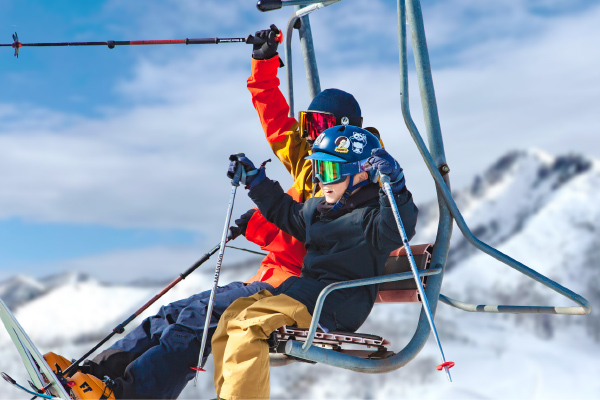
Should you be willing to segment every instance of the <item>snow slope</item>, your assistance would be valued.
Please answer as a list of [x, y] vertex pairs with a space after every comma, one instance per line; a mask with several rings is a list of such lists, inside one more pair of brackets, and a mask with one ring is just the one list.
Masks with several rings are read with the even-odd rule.
[[[600, 349], [600, 320], [594, 310], [590, 316], [523, 316], [468, 313], [439, 304], [436, 323], [447, 359], [457, 362], [451, 371], [454, 382], [450, 384], [434, 367], [440, 362], [435, 343], [432, 338], [415, 360], [402, 369], [387, 374], [369, 375], [318, 365], [299, 363], [271, 370], [272, 398], [449, 399], [597, 399], [600, 394], [600, 383], [593, 378]], [[600, 168], [597, 161], [576, 155], [553, 157], [536, 150], [509, 153], [475, 179], [470, 187], [453, 192], [470, 228], [480, 239], [584, 296], [596, 307], [600, 300], [600, 235], [600, 203]], [[43, 284], [21, 276], [0, 285], [0, 297], [14, 296], [17, 318], [43, 352], [52, 350], [69, 357], [78, 357], [109, 333], [111, 329], [166, 285], [107, 285], [88, 277], [73, 274], [55, 277]], [[471, 248], [455, 228], [448, 271], [441, 292], [461, 300], [485, 304], [570, 305], [568, 300]], [[361, 331], [383, 335], [392, 341], [391, 350], [399, 351], [412, 337], [420, 307], [416, 304], [386, 304], [376, 306]], [[210, 262], [180, 284], [157, 303], [163, 304], [211, 287], [214, 262]], [[0, 369], [25, 383], [26, 374], [6, 333], [0, 332]], [[421, 205], [419, 232], [413, 243], [432, 241], [436, 230], [435, 205]], [[196, 388], [191, 382], [180, 398], [214, 398], [211, 366], [209, 361], [209, 371], [201, 375]], [[223, 269], [222, 283], [250, 275], [258, 262], [255, 258], [245, 266]], [[7, 385], [0, 383], [0, 399], [26, 398]], [[157, 312], [157, 305], [152, 307], [142, 317]]]

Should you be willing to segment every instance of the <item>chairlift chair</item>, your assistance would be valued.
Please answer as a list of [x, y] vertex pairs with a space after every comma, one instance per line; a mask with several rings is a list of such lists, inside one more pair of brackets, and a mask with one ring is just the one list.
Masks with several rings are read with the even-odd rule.
[[[435, 243], [411, 246], [432, 314], [434, 316], [439, 301], [465, 311], [502, 313], [588, 315], [592, 310], [586, 299], [477, 239], [469, 229], [450, 192], [449, 169], [446, 161], [425, 35], [420, 0], [397, 0], [400, 64], [400, 91], [402, 114], [406, 125], [435, 183], [438, 197], [439, 211], [438, 229]], [[322, 306], [327, 295], [335, 290], [366, 285], [380, 284], [377, 302], [420, 302], [413, 276], [409, 271], [406, 251], [402, 248], [391, 254], [382, 276], [358, 280], [334, 283], [323, 289], [316, 304], [310, 329], [284, 327], [274, 332], [270, 340], [272, 366], [281, 366], [297, 361], [320, 363], [364, 373], [384, 373], [403, 367], [418, 355], [429, 337], [431, 329], [423, 308], [413, 337], [404, 348], [397, 352], [388, 351], [389, 341], [376, 335], [339, 332], [323, 332], [317, 328]], [[568, 307], [500, 305], [475, 305], [453, 299], [440, 293], [454, 221], [470, 244], [499, 261], [575, 302], [577, 306]], [[293, 5], [296, 9], [288, 21], [285, 50], [288, 96], [290, 116], [294, 115], [291, 39], [294, 28], [298, 29], [311, 99], [321, 91], [308, 14], [341, 1], [289, 0], [260, 0], [256, 6], [263, 12]], [[429, 149], [425, 144], [411, 116], [408, 97], [407, 36], [406, 21], [411, 26], [411, 38], [428, 140]], [[346, 349], [347, 344], [362, 346], [362, 350]]]

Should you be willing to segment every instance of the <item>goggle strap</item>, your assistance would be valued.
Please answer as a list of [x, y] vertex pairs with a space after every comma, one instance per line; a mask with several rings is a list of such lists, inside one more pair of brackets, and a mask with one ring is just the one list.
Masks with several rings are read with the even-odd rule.
[[346, 190], [350, 192], [350, 193], [359, 188], [365, 186], [370, 183], [370, 179], [367, 179], [363, 181], [347, 189], [349, 190]]
[[352, 192], [353, 189], [348, 188], [344, 193], [340, 199], [336, 202], [330, 210], [330, 211], [334, 212], [336, 211], [345, 205]]
[[355, 161], [357, 162], [345, 163], [340, 165], [340, 172], [342, 176], [346, 176], [358, 174], [358, 173], [362, 172], [361, 168], [360, 167], [361, 162], [359, 161]]

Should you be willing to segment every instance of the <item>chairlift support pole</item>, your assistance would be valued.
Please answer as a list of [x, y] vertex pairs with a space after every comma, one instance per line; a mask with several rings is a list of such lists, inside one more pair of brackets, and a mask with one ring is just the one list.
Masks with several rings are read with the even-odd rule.
[[[312, 33], [308, 13], [300, 18], [301, 24], [298, 30], [300, 39], [300, 42], [308, 84], [310, 101], [317, 96], [321, 91], [317, 65], [312, 36]], [[295, 6], [296, 12], [300, 11], [307, 6]]]
[[[411, 39], [422, 105], [429, 145], [429, 152], [426, 147], [418, 148], [422, 155], [426, 152], [434, 161], [437, 170], [437, 166], [445, 165], [446, 161], [441, 130], [425, 33], [423, 18], [419, 0], [397, 0], [399, 53], [400, 57], [400, 86], [401, 108], [404, 121], [412, 134], [411, 125], [416, 135], [422, 140], [410, 115], [408, 72], [407, 32], [406, 26], [408, 19], [411, 30]], [[440, 199], [439, 188], [436, 188], [438, 193], [439, 220], [437, 234], [432, 254], [431, 265], [445, 269], [452, 233], [453, 220], [445, 203]], [[415, 357], [425, 345], [431, 332], [424, 307], [420, 315], [416, 331], [412, 339], [406, 347], [406, 357]], [[435, 317], [443, 278], [443, 274], [429, 278], [426, 290], [426, 295], [429, 301], [431, 316]], [[443, 183], [450, 188], [449, 175], [445, 174]]]
[[294, 116], [293, 68], [291, 44], [294, 27], [299, 19], [301, 23], [299, 30], [300, 42], [309, 89], [309, 95], [311, 100], [321, 92], [320, 82], [314, 49], [309, 19], [308, 15], [317, 10], [341, 1], [342, 0], [333, 0], [325, 2], [302, 2], [303, 6], [296, 6], [296, 10], [291, 16], [288, 22], [286, 30], [284, 55], [286, 64], [286, 79], [288, 96], [289, 114], [290, 118]]

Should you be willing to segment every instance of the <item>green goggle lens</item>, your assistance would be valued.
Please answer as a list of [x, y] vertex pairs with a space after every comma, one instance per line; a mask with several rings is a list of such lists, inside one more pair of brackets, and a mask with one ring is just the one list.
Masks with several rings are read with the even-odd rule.
[[315, 170], [315, 176], [324, 184], [335, 183], [343, 179], [340, 168], [340, 164], [336, 162], [328, 161], [314, 160], [313, 172]]

